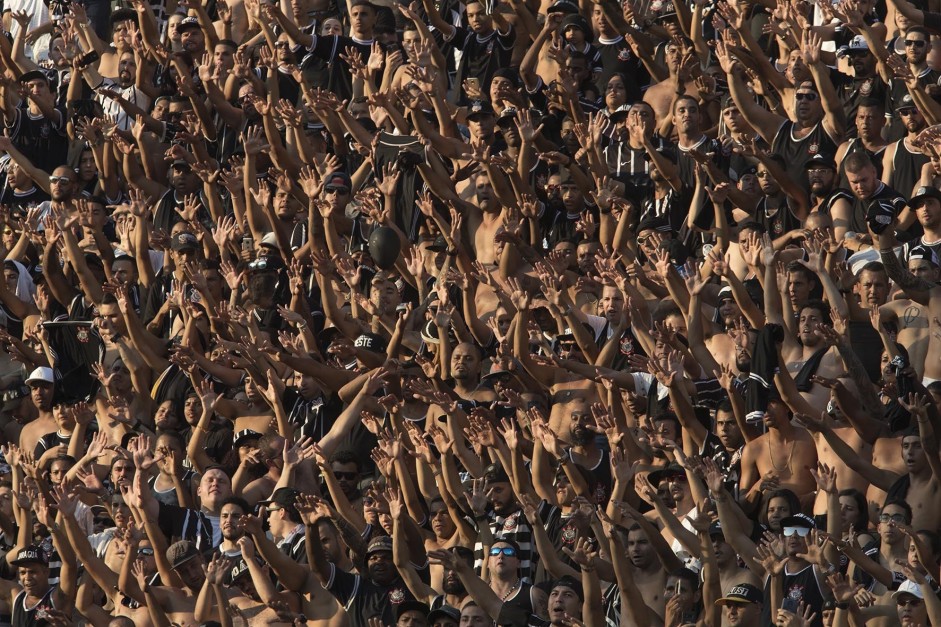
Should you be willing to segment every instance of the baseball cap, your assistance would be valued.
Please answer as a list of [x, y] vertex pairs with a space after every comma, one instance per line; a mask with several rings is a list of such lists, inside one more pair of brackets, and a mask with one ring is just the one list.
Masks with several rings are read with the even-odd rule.
[[296, 500], [300, 493], [298, 490], [288, 487], [284, 487], [276, 489], [270, 499], [261, 501], [257, 504], [265, 506], [272, 504], [276, 505], [295, 514], [297, 513], [296, 504]]
[[460, 623], [461, 614], [460, 610], [452, 606], [444, 605], [430, 612], [427, 617], [427, 624], [432, 625], [441, 618], [448, 618], [456, 623]]
[[9, 562], [13, 565], [17, 566], [32, 563], [37, 563], [48, 566], [48, 559], [45, 553], [39, 546], [31, 545], [20, 550], [17, 554], [16, 559]]
[[178, 32], [191, 28], [200, 28], [199, 20], [195, 17], [190, 16], [184, 18], [177, 27]]
[[683, 468], [676, 464], [671, 464], [663, 468], [652, 472], [647, 477], [650, 483], [655, 487], [659, 485], [665, 478], [681, 475], [685, 476], [686, 472]]
[[610, 113], [608, 117], [611, 122], [619, 122], [626, 119], [633, 106], [632, 104], [623, 104]]
[[804, 166], [804, 169], [810, 169], [820, 167], [826, 167], [836, 171], [836, 165], [832, 155], [830, 155], [823, 153], [819, 153], [808, 159]]
[[238, 448], [244, 440], [253, 439], [257, 439], [261, 437], [261, 434], [256, 431], [249, 429], [243, 429], [243, 430], [236, 432], [233, 437], [233, 448]]
[[352, 189], [351, 177], [347, 173], [340, 171], [335, 171], [328, 176], [323, 189], [327, 190], [344, 189], [348, 191]]
[[362, 348], [377, 353], [385, 352], [386, 348], [386, 341], [379, 335], [372, 333], [362, 333], [354, 342], [354, 346], [357, 348]]
[[836, 54], [841, 57], [856, 52], [865, 51], [869, 51], [869, 47], [864, 37], [860, 35], [855, 35], [850, 41], [848, 45], [842, 46], [838, 49]]
[[866, 215], [866, 219], [869, 229], [876, 234], [882, 234], [892, 223], [896, 217], [896, 210], [893, 204], [887, 199], [875, 199], [869, 203]]
[[570, 14], [575, 14], [579, 13], [579, 7], [574, 3], [568, 0], [558, 0], [549, 6], [547, 14], [557, 13]]
[[941, 265], [937, 256], [930, 248], [922, 245], [918, 245], [911, 248], [908, 253], [907, 260], [916, 259], [925, 260], [935, 266]]
[[171, 249], [175, 251], [192, 250], [196, 250], [198, 247], [198, 242], [196, 238], [193, 234], [185, 232], [180, 232], [173, 236], [171, 243]]
[[25, 381], [26, 385], [29, 385], [33, 383], [41, 383], [55, 384], [55, 375], [53, 369], [48, 367], [38, 367], [31, 372], [29, 376]]
[[272, 231], [264, 235], [260, 243], [263, 246], [268, 246], [277, 248], [278, 246], [276, 235]]
[[472, 120], [478, 117], [489, 116], [494, 116], [494, 110], [490, 102], [486, 100], [473, 100], [468, 107], [466, 118]]
[[232, 568], [229, 573], [229, 584], [231, 585], [241, 577], [249, 573], [249, 567], [244, 558], [240, 558]]
[[366, 557], [373, 553], [385, 551], [392, 552], [393, 550], [392, 539], [387, 536], [379, 536], [370, 541], [366, 551]]
[[941, 190], [939, 190], [933, 186], [919, 186], [908, 203], [912, 209], [918, 208], [922, 204], [924, 199], [929, 198], [933, 198], [941, 201]]
[[425, 603], [415, 600], [410, 600], [400, 603], [395, 609], [395, 614], [396, 622], [406, 613], [412, 611], [417, 611], [427, 616], [429, 612], [429, 606]]
[[724, 605], [732, 603], [743, 604], [758, 604], [763, 603], [764, 597], [762, 591], [752, 584], [744, 583], [733, 586], [725, 596], [714, 601], [716, 605]]
[[189, 541], [181, 540], [169, 546], [166, 553], [167, 558], [170, 563], [172, 568], [177, 568], [190, 560], [199, 556], [199, 552], [195, 544]]
[[814, 519], [802, 513], [781, 519], [781, 527], [799, 527], [813, 529], [817, 528]]
[[901, 595], [906, 594], [912, 595], [919, 599], [924, 599], [924, 595], [920, 586], [912, 580], [906, 579], [892, 595], [892, 599], [897, 601]]
[[490, 483], [509, 482], [509, 478], [508, 475], [504, 469], [500, 464], [494, 463], [486, 467], [484, 475], [487, 482]]
[[559, 587], [565, 587], [574, 591], [579, 598], [579, 599], [584, 600], [584, 591], [581, 583], [572, 576], [566, 575], [556, 580], [552, 585], [550, 591]]

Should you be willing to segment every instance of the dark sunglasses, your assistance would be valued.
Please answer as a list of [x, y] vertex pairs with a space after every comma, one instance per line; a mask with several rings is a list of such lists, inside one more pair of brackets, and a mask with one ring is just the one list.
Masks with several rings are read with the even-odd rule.
[[806, 100], [811, 102], [817, 100], [818, 94], [814, 92], [810, 92], [804, 93], [799, 92], [795, 94], [796, 101]]
[[342, 480], [353, 480], [358, 477], [358, 473], [354, 472], [342, 472], [338, 471], [333, 473], [336, 478]]
[[923, 40], [905, 40], [904, 44], [907, 48], [913, 46], [917, 48], [921, 48], [926, 47], [927, 41]]
[[137, 550], [137, 554], [143, 556], [153, 556], [154, 554], [154, 549], [152, 548], [140, 548]]

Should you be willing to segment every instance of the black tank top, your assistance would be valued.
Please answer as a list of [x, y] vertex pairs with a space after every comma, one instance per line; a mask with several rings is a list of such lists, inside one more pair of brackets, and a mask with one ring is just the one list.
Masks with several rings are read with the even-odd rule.
[[931, 160], [924, 154], [912, 152], [905, 144], [905, 140], [899, 140], [896, 144], [897, 148], [893, 160], [894, 171], [892, 175], [891, 186], [907, 196], [911, 194], [916, 182], [920, 179], [922, 167]]
[[[812, 566], [808, 565], [807, 567], [795, 573], [788, 573], [786, 566], [785, 568], [783, 586], [783, 599], [791, 598], [809, 605], [816, 614], [816, 618], [811, 623], [811, 627], [823, 627], [822, 616], [822, 607], [825, 600]], [[761, 619], [758, 624], [763, 625], [769, 625], [774, 624], [770, 617], [772, 609], [770, 602], [770, 586], [771, 580], [769, 576], [765, 585], [765, 601]]]
[[14, 600], [13, 606], [11, 623], [12, 627], [43, 627], [50, 624], [45, 618], [45, 614], [48, 609], [56, 610], [52, 594], [56, 588], [51, 586], [38, 603], [31, 607], [26, 607], [25, 603], [26, 599], [26, 591], [24, 590], [19, 593]]
[[788, 175], [804, 189], [809, 192], [809, 186], [805, 172], [805, 166], [808, 160], [818, 154], [835, 155], [837, 147], [835, 143], [825, 131], [822, 122], [818, 122], [807, 135], [799, 139], [794, 136], [795, 124], [790, 121], [785, 121], [776, 134], [772, 143], [772, 153], [781, 156], [784, 160]]

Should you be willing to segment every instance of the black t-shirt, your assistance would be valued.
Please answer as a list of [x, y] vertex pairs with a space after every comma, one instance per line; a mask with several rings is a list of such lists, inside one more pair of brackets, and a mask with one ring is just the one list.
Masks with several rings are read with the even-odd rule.
[[[344, 607], [349, 615], [351, 627], [368, 627], [367, 620], [372, 617], [380, 617], [385, 625], [395, 624], [395, 608], [405, 602], [416, 600], [400, 577], [388, 586], [381, 586], [362, 576], [343, 571], [331, 564], [331, 575], [326, 588]], [[420, 576], [423, 572], [427, 580], [427, 568], [419, 571]]]
[[[455, 32], [450, 41], [454, 46], [462, 51], [462, 55], [458, 73], [462, 82], [469, 78], [477, 78], [485, 92], [489, 92], [489, 85], [495, 73], [498, 69], [510, 67], [516, 38], [516, 31], [511, 26], [507, 33], [501, 33], [495, 30], [484, 38], [465, 28], [454, 26]], [[461, 86], [462, 99], [466, 96]]]

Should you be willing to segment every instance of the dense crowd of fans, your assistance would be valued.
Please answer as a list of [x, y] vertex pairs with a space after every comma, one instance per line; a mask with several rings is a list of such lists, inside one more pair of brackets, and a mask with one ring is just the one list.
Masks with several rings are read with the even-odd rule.
[[829, 0], [623, 0], [417, 0], [185, 0], [113, 6], [108, 0], [13, 0], [2, 13], [0, 246], [4, 258], [0, 300], [0, 626], [316, 625], [323, 627], [941, 626], [941, 14], [937, 2]]

